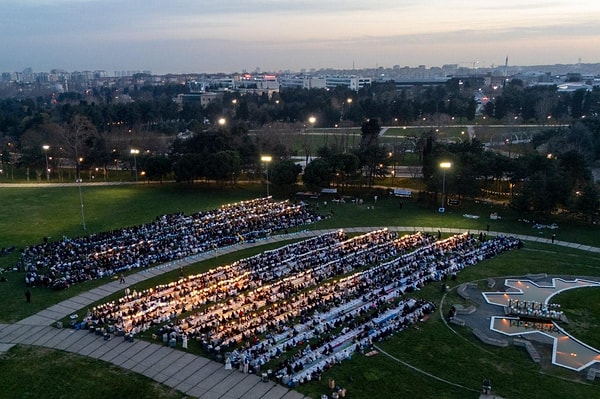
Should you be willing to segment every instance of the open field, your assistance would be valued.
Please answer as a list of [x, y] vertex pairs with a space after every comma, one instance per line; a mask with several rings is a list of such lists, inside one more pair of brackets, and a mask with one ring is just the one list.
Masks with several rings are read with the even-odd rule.
[[[259, 197], [263, 194], [264, 185], [243, 185], [233, 189], [201, 185], [165, 184], [142, 185], [88, 186], [83, 188], [86, 231], [82, 228], [80, 206], [77, 187], [38, 187], [34, 188], [2, 187], [0, 193], [3, 205], [0, 209], [0, 248], [15, 246], [19, 249], [27, 245], [42, 243], [43, 236], [56, 241], [64, 236], [72, 237], [151, 222], [158, 215], [177, 212], [189, 213], [216, 208], [221, 204]], [[536, 218], [530, 215], [521, 215], [502, 205], [462, 202], [460, 206], [447, 208], [446, 214], [439, 214], [435, 203], [429, 206], [414, 199], [400, 199], [388, 196], [383, 189], [360, 193], [364, 204], [332, 204], [330, 195], [319, 200], [319, 212], [333, 214], [331, 218], [306, 228], [313, 229], [334, 228], [352, 226], [407, 226], [434, 231], [439, 227], [450, 228], [455, 227], [472, 231], [486, 230], [489, 224], [490, 231], [509, 232], [547, 238], [555, 233], [557, 240], [577, 242], [589, 245], [597, 245], [598, 226], [551, 219], [536, 221], [548, 224], [555, 222], [559, 225], [559, 230], [534, 229], [531, 222]], [[34, 294], [35, 302], [26, 307], [23, 300], [23, 283], [24, 273], [7, 273], [8, 282], [1, 284], [0, 288], [10, 300], [6, 301], [0, 309], [0, 321], [15, 321], [37, 312], [45, 307], [102, 283], [98, 280], [71, 287], [68, 291], [37, 290]], [[12, 268], [18, 260], [18, 249], [10, 255], [0, 258], [0, 268]], [[503, 217], [499, 220], [489, 220], [488, 215], [494, 211]], [[464, 214], [481, 216], [479, 219], [464, 218]], [[378, 202], [374, 203], [374, 194], [378, 194]], [[329, 200], [326, 209], [323, 200]], [[518, 219], [528, 219], [529, 224]]]
[[[444, 306], [427, 321], [380, 344], [380, 348], [396, 358], [392, 359], [380, 353], [372, 357], [354, 355], [353, 360], [335, 367], [325, 375], [323, 380], [300, 386], [300, 392], [316, 398], [327, 392], [327, 378], [333, 378], [348, 391], [348, 397], [357, 398], [389, 397], [440, 398], [476, 398], [483, 378], [491, 378], [495, 394], [508, 398], [536, 398], [543, 392], [553, 398], [592, 397], [598, 394], [598, 382], [589, 385], [582, 375], [545, 364], [535, 365], [522, 348], [492, 348], [481, 343], [466, 329], [449, 330], [440, 317], [449, 310]], [[532, 215], [516, 215], [509, 209], [499, 205], [464, 203], [440, 215], [435, 204], [428, 207], [414, 199], [402, 199], [388, 197], [382, 192], [374, 191], [363, 195], [364, 205], [330, 203], [326, 209], [320, 200], [319, 213], [334, 213], [331, 219], [307, 228], [318, 229], [351, 226], [405, 226], [424, 227], [434, 231], [439, 227], [454, 227], [474, 231], [484, 230], [513, 232], [547, 238], [553, 233], [561, 240], [597, 245], [599, 227], [552, 219], [542, 220], [546, 223], [557, 222], [558, 230], [537, 229], [519, 219], [534, 220]], [[88, 232], [94, 232], [143, 223], [165, 213], [180, 212], [188, 213], [214, 208], [221, 204], [260, 196], [265, 186], [245, 186], [231, 190], [208, 187], [166, 184], [102, 187], [84, 187], [84, 199]], [[2, 188], [0, 192], [3, 205], [0, 209], [0, 246], [38, 244], [45, 235], [56, 240], [64, 235], [75, 236], [82, 233], [78, 193], [76, 187]], [[449, 282], [452, 289], [446, 296], [445, 305], [460, 300], [453, 289], [462, 282], [480, 280], [490, 277], [543, 273], [565, 275], [600, 276], [600, 255], [549, 245], [528, 242], [523, 250], [508, 253], [461, 272], [457, 281]], [[9, 281], [0, 285], [5, 302], [0, 310], [0, 320], [11, 321], [25, 317], [63, 299], [102, 283], [94, 281], [57, 292], [35, 288], [32, 307], [25, 307], [22, 274], [9, 272]], [[69, 371], [62, 360], [57, 368], [67, 375], [75, 375], [69, 386], [57, 387], [57, 393], [47, 390], [45, 397], [79, 397], [82, 388], [90, 393], [85, 376]], [[38, 361], [39, 352], [13, 348], [8, 354], [20, 358], [20, 364], [11, 363], [11, 375], [24, 375], [26, 364]], [[257, 248], [188, 266], [185, 272], [194, 273], [255, 253]], [[597, 319], [592, 318], [586, 326], [585, 319], [577, 324], [577, 336], [598, 340]], [[111, 367], [92, 361], [84, 367], [92, 370], [98, 383], [108, 386], [113, 377], [103, 370]], [[417, 294], [431, 300], [439, 306], [443, 297], [439, 285], [431, 284]], [[99, 396], [84, 395], [88, 397], [152, 397], [144, 393], [137, 396], [120, 395], [120, 382], [116, 388]], [[142, 289], [177, 278], [173, 272], [145, 282]], [[436, 380], [403, 365], [400, 360], [446, 381]], [[3, 268], [9, 266], [17, 259], [15, 254], [0, 259]], [[574, 292], [565, 294], [565, 312], [568, 304], [586, 303], [581, 299], [567, 300]], [[489, 220], [488, 214], [496, 211], [502, 216], [502, 220]], [[578, 294], [591, 294], [592, 303], [597, 296], [592, 291], [580, 290]], [[32, 393], [26, 389], [12, 397], [26, 397]], [[463, 214], [480, 215], [479, 219], [464, 218]], [[575, 312], [584, 313], [586, 309], [572, 305]], [[373, 198], [374, 193], [379, 196], [376, 204]]]
[[181, 393], [168, 388], [142, 375], [134, 373], [101, 361], [65, 352], [38, 347], [15, 347], [8, 353], [0, 356], [0, 375], [2, 375], [2, 388], [0, 392], [0, 398], [10, 399], [17, 398], [44, 398], [48, 399], [79, 398], [98, 399], [102, 398], [139, 399], [178, 399], [187, 397]]
[[564, 311], [569, 323], [561, 325], [566, 329], [576, 338], [595, 348], [600, 348], [600, 334], [597, 333], [600, 331], [600, 288], [590, 288], [585, 290], [573, 290], [562, 293], [553, 298], [552, 302], [560, 304]]

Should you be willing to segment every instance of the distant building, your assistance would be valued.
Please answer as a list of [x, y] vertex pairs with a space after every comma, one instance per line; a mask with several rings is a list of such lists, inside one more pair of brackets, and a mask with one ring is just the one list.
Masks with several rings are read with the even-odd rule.
[[304, 88], [308, 89], [315, 88], [324, 88], [333, 89], [342, 86], [354, 91], [357, 91], [362, 88], [371, 84], [372, 82], [371, 78], [360, 77], [355, 75], [331, 75], [319, 76], [302, 75], [298, 76], [279, 76], [279, 83], [281, 88]]
[[326, 83], [324, 79], [312, 77], [312, 76], [301, 75], [299, 76], [279, 76], [279, 84], [281, 89], [290, 88], [301, 88], [305, 89], [318, 88], [326, 88]]
[[195, 92], [197, 93], [179, 94], [174, 98], [174, 102], [175, 102], [181, 106], [185, 104], [198, 104], [204, 107], [213, 101], [217, 99], [222, 97], [222, 93], [208, 92]]
[[267, 74], [256, 76], [247, 73], [240, 76], [236, 82], [236, 88], [255, 89], [278, 90], [280, 85], [278, 80], [276, 76]]
[[591, 91], [593, 87], [594, 86], [590, 85], [580, 82], [566, 82], [557, 85], [557, 91], [560, 92], [573, 92], [578, 90], [583, 89], [587, 91]]
[[419, 87], [426, 87], [444, 85], [452, 78], [450, 77], [438, 77], [440, 78], [418, 79], [403, 79], [394, 81], [397, 89], [400, 90], [404, 88]]

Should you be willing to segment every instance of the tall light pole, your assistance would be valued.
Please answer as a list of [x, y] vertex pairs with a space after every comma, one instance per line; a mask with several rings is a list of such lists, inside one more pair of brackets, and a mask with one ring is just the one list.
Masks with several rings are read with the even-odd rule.
[[86, 230], [85, 218], [84, 209], [84, 205], [83, 201], [81, 185], [82, 181], [79, 171], [80, 171], [80, 166], [83, 161], [82, 157], [78, 158], [77, 169], [78, 174], [76, 177], [76, 181], [78, 185], [78, 187], [80, 203], [82, 222], [82, 226], [84, 231]]
[[267, 199], [269, 196], [269, 183], [270, 185], [269, 176], [269, 164], [272, 160], [272, 156], [268, 155], [264, 155], [262, 156], [261, 157], [261, 162], [264, 162], [266, 166], [266, 187]]
[[439, 165], [443, 172], [442, 196], [442, 203], [440, 209], [439, 207], [439, 212], [443, 213], [444, 212], [445, 212], [446, 195], [445, 190], [445, 181], [446, 169], [447, 169], [451, 168], [452, 164], [449, 162], [441, 162]]
[[48, 145], [43, 145], [42, 147], [44, 151], [45, 155], [46, 169], [46, 173], [47, 181], [49, 181], [49, 174], [50, 174], [48, 158], [48, 151], [50, 148], [50, 146]]
[[131, 149], [130, 152], [133, 156], [134, 160], [135, 180], [137, 183], [138, 179], [137, 162], [136, 156], [140, 153], [139, 149]]
[[81, 185], [82, 180], [83, 179], [79, 178], [76, 180], [78, 184], [78, 188], [80, 201], [81, 214], [82, 220], [82, 227], [85, 232], [86, 229], [85, 216], [84, 209], [84, 205], [83, 201]]
[[344, 121], [343, 120], [347, 112], [346, 108], [350, 106], [352, 104], [353, 100], [351, 97], [348, 97], [344, 102], [342, 105], [342, 108], [340, 117], [340, 121]]

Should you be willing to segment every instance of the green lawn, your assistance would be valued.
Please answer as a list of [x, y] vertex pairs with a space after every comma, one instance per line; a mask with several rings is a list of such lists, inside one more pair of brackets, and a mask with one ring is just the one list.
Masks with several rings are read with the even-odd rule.
[[[459, 207], [448, 207], [446, 213], [438, 213], [435, 201], [430, 204], [415, 199], [401, 199], [388, 196], [385, 190], [372, 189], [353, 194], [363, 199], [363, 204], [335, 204], [331, 202], [332, 197], [324, 197], [318, 201], [312, 200], [312, 206], [319, 205], [319, 213], [333, 214], [331, 218], [306, 228], [317, 229], [356, 226], [408, 226], [436, 231], [438, 227], [459, 228], [472, 231], [485, 230], [489, 224], [491, 231], [510, 232], [547, 238], [556, 233], [557, 239], [593, 245], [597, 245], [598, 226], [547, 218], [541, 221], [545, 223], [558, 222], [559, 230], [534, 229], [530, 223], [519, 222], [522, 217], [533, 221], [534, 216], [518, 214], [504, 206], [463, 201]], [[219, 188], [209, 185], [188, 185], [172, 183], [92, 187], [88, 185], [82, 189], [86, 226], [88, 234], [152, 221], [157, 215], [176, 212], [190, 213], [216, 208], [225, 203], [263, 196], [264, 185], [245, 185], [234, 188]], [[1, 187], [0, 192], [0, 247], [14, 246], [21, 248], [28, 245], [41, 243], [44, 236], [56, 241], [64, 236], [74, 237], [84, 234], [81, 222], [81, 211], [77, 187], [39, 187], [35, 188]], [[102, 283], [97, 281], [75, 286], [66, 291], [56, 292], [38, 288], [33, 291], [33, 304], [24, 304], [24, 273], [5, 273], [8, 281], [0, 284], [0, 292], [7, 299], [0, 309], [0, 321], [11, 322], [35, 313], [45, 307]], [[8, 256], [0, 258], [0, 268], [12, 268], [18, 260], [18, 250]], [[503, 217], [499, 220], [488, 220], [491, 212], [496, 212]], [[464, 218], [464, 214], [479, 215], [479, 219]], [[325, 199], [329, 200], [326, 209], [323, 203]], [[374, 203], [374, 195], [378, 195], [378, 202]]]
[[594, 287], [586, 289], [572, 290], [566, 291], [552, 298], [552, 302], [560, 304], [562, 309], [568, 320], [568, 323], [563, 323], [562, 327], [569, 331], [574, 337], [587, 344], [595, 348], [600, 348], [600, 334], [598, 334], [600, 327], [600, 288]]
[[2, 384], [0, 391], [0, 398], [12, 399], [17, 398], [24, 399], [28, 398], [35, 399], [39, 398], [52, 399], [74, 398], [97, 399], [111, 398], [128, 399], [174, 399], [187, 398], [183, 394], [158, 383], [142, 375], [128, 371], [105, 362], [65, 352], [38, 347], [21, 347], [14, 347], [8, 352], [0, 356], [0, 372]]
[[[589, 385], [580, 374], [556, 367], [541, 367], [533, 363], [522, 348], [493, 348], [482, 344], [466, 329], [458, 329], [456, 334], [445, 327], [438, 311], [427, 321], [380, 344], [381, 348], [399, 360], [457, 385], [452, 385], [421, 374], [380, 353], [372, 357], [354, 355], [353, 360], [335, 367], [320, 381], [300, 386], [299, 391], [316, 398], [328, 392], [327, 378], [333, 378], [348, 391], [347, 397], [476, 398], [483, 378], [490, 378], [496, 394], [509, 398], [539, 398], [540, 387], [553, 398], [592, 397], [598, 394], [598, 382]], [[565, 220], [546, 218], [542, 222], [559, 224], [559, 230], [537, 230], [519, 219], [534, 219], [533, 215], [520, 215], [503, 206], [464, 202], [458, 207], [448, 208], [445, 214], [438, 213], [435, 201], [428, 205], [426, 201], [388, 197], [383, 191], [362, 192], [363, 205], [329, 203], [327, 207], [319, 200], [319, 213], [334, 213], [330, 219], [309, 227], [315, 229], [357, 226], [403, 226], [424, 227], [434, 231], [439, 227], [454, 227], [472, 231], [485, 230], [489, 223], [491, 231], [513, 232], [547, 238], [556, 233], [557, 239], [597, 245], [599, 227]], [[220, 189], [213, 186], [165, 184], [132, 186], [84, 187], [83, 194], [88, 232], [94, 232], [147, 222], [161, 214], [181, 211], [187, 213], [214, 208], [223, 203], [261, 196], [265, 186], [250, 185], [232, 189]], [[0, 191], [0, 246], [38, 244], [45, 235], [57, 240], [64, 235], [75, 236], [83, 233], [77, 188], [10, 188], [2, 187]], [[527, 242], [523, 250], [508, 253], [461, 272], [457, 281], [450, 284], [453, 288], [461, 282], [479, 280], [489, 277], [542, 273], [568, 275], [600, 276], [600, 255], [549, 245]], [[0, 312], [0, 320], [10, 323], [104, 282], [100, 280], [76, 285], [64, 291], [56, 292], [38, 288], [32, 290], [32, 304], [25, 304], [23, 273], [9, 272], [4, 274], [9, 280], [0, 284], [0, 293], [4, 299]], [[600, 295], [589, 289], [567, 292], [556, 298], [564, 301], [563, 308], [571, 320], [575, 335], [599, 343], [597, 331]], [[12, 381], [27, 373], [27, 364], [36, 363], [42, 356], [64, 356], [59, 352], [16, 348], [6, 356], [19, 358], [20, 362], [10, 363], [0, 374]], [[72, 384], [47, 390], [45, 397], [81, 397], [78, 392], [93, 390], [87, 385], [89, 376], [70, 371], [64, 361], [56, 361], [58, 373], [77, 376]], [[251, 249], [209, 260], [186, 268], [186, 272], [195, 273], [261, 251], [269, 246]], [[91, 369], [99, 385], [112, 386], [111, 366], [98, 362], [89, 362], [85, 367]], [[441, 305], [442, 294], [439, 285], [432, 284], [417, 294]], [[177, 271], [138, 285], [141, 289], [175, 279]], [[14, 265], [17, 253], [0, 259], [2, 267]], [[125, 397], [120, 394], [130, 388], [103, 391], [103, 396]], [[40, 396], [31, 389], [12, 397]], [[453, 289], [447, 296], [446, 303], [459, 300]], [[33, 375], [45, 376], [52, 373], [36, 367]], [[489, 221], [488, 214], [498, 212], [503, 219]], [[463, 214], [480, 215], [479, 219], [464, 218]], [[190, 352], [200, 353], [200, 349], [190, 345]], [[148, 397], [153, 394], [143, 393], [134, 397]], [[569, 301], [569, 295], [584, 295]], [[586, 325], [585, 320], [588, 315], [595, 315]], [[157, 395], [152, 397], [180, 397]], [[0, 367], [8, 363], [2, 360]]]
[[5, 247], [15, 245], [19, 247], [39, 243], [45, 235], [52, 240], [59, 240], [65, 235], [71, 237], [145, 223], [153, 221], [159, 215], [178, 212], [191, 213], [201, 210], [218, 208], [221, 204], [254, 198], [264, 194], [264, 186], [254, 185], [245, 185], [232, 189], [228, 186], [220, 188], [213, 185], [197, 184], [149, 184], [106, 186], [89, 186], [83, 185], [81, 190], [84, 208], [84, 217], [87, 231], [83, 230], [79, 191], [77, 186], [63, 187], [58, 186], [29, 188], [13, 187], [0, 187], [0, 246]]

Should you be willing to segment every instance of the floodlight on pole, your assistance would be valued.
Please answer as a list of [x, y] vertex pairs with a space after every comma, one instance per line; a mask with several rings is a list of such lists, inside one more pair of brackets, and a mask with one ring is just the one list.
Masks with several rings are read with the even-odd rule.
[[48, 158], [48, 151], [50, 148], [50, 146], [48, 145], [43, 145], [42, 147], [45, 153], [46, 172], [47, 181], [49, 181], [50, 173]]
[[272, 160], [272, 156], [268, 155], [264, 155], [260, 157], [261, 161], [261, 162], [265, 163], [266, 167], [266, 187], [267, 199], [269, 196], [269, 183], [270, 185], [269, 178], [269, 164]]
[[445, 212], [446, 195], [445, 190], [445, 180], [446, 170], [452, 167], [452, 164], [449, 162], [442, 162], [438, 165], [442, 170], [443, 174], [442, 195], [442, 203], [440, 209], [439, 207], [439, 212], [443, 213], [444, 212]]
[[140, 153], [139, 149], [131, 149], [130, 152], [133, 156], [134, 160], [134, 165], [135, 177], [136, 183], [138, 180], [137, 161], [136, 156]]
[[86, 229], [85, 216], [83, 199], [81, 186], [82, 180], [80, 174], [80, 166], [83, 162], [84, 160], [83, 156], [78, 158], [77, 167], [77, 171], [76, 182], [78, 186], [79, 197], [80, 201], [81, 217], [83, 230], [85, 231]]

